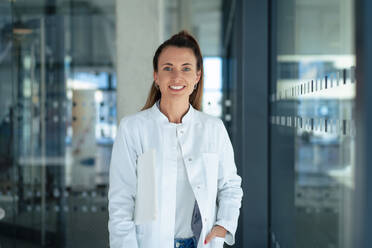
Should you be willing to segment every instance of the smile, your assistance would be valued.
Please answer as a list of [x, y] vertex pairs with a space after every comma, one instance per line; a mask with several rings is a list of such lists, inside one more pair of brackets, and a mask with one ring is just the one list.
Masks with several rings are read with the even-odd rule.
[[170, 89], [175, 90], [181, 90], [186, 87], [184, 86], [169, 86]]

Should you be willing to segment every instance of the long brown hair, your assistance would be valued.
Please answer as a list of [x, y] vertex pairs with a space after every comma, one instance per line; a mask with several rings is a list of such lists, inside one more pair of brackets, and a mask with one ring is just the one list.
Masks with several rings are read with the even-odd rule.
[[[156, 73], [158, 70], [158, 60], [160, 55], [164, 48], [171, 46], [175, 46], [181, 48], [188, 48], [192, 49], [197, 61], [197, 71], [201, 71], [201, 74], [197, 87], [190, 96], [189, 99], [190, 104], [197, 110], [201, 110], [203, 90], [203, 59], [198, 42], [196, 40], [191, 34], [184, 30], [183, 30], [173, 36], [161, 44], [156, 51], [153, 60], [153, 68]], [[142, 109], [143, 110], [150, 108], [161, 98], [161, 94], [160, 90], [155, 87], [155, 82], [153, 82], [147, 99], [146, 103]]]

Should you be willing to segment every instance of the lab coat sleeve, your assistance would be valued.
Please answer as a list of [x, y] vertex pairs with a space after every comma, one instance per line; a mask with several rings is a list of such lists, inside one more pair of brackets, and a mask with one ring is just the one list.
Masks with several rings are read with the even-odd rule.
[[113, 147], [109, 175], [109, 191], [108, 195], [109, 201], [109, 224], [108, 222], [110, 245], [111, 248], [123, 248], [127, 247], [134, 248], [138, 247], [136, 235], [135, 225], [133, 220], [136, 189], [136, 154], [130, 143], [127, 124], [124, 118], [120, 123], [115, 141]]
[[236, 231], [243, 193], [241, 186], [241, 177], [237, 173], [236, 165], [235, 165], [233, 148], [224, 124], [220, 121], [220, 126], [219, 131], [221, 135], [220, 144], [219, 172], [218, 183], [217, 204], [218, 202], [217, 217], [216, 224], [224, 227], [228, 231], [225, 237], [225, 242], [230, 245], [235, 244], [235, 233]]

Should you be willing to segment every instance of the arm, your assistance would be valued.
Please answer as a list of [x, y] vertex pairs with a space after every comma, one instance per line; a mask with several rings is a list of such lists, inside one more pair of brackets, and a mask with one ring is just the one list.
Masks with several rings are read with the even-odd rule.
[[108, 195], [109, 201], [109, 222], [108, 226], [109, 230], [110, 248], [122, 248], [126, 247], [137, 248], [137, 241], [135, 227], [133, 219], [134, 211], [134, 204], [136, 192], [136, 182], [137, 178], [136, 173], [136, 156], [134, 151], [128, 143], [128, 139], [129, 137], [125, 129], [125, 120], [122, 120], [119, 126], [112, 153], [109, 176], [109, 191]]
[[227, 230], [225, 238], [225, 242], [232, 246], [235, 242], [235, 233], [237, 226], [239, 214], [239, 210], [241, 206], [241, 201], [243, 194], [241, 186], [241, 179], [237, 172], [234, 157], [233, 148], [226, 129], [220, 120], [220, 127], [219, 131], [221, 132], [220, 147], [219, 171], [217, 200], [218, 204], [217, 217], [216, 225], [221, 226]]

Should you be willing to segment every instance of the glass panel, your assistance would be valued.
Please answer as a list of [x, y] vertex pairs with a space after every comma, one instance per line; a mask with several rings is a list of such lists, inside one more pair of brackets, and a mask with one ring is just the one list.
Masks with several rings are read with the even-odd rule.
[[13, 99], [13, 90], [12, 86], [13, 74], [13, 68], [12, 47], [14, 46], [13, 37], [13, 33], [11, 3], [8, 1], [0, 1], [0, 9], [1, 13], [0, 20], [0, 73], [1, 80], [0, 87], [0, 171], [0, 223], [4, 223], [0, 227], [0, 233], [8, 236], [0, 235], [0, 247], [6, 242], [10, 244], [14, 244], [14, 233], [9, 228], [14, 222], [13, 217], [14, 213], [13, 208], [15, 201], [13, 193], [12, 195], [13, 184], [12, 180], [13, 176], [13, 170], [12, 172], [14, 153], [15, 153], [14, 144], [14, 131], [13, 118], [15, 105]]
[[108, 222], [107, 197], [108, 172], [113, 139], [116, 134], [116, 83], [114, 63], [115, 45], [115, 0], [110, 0], [103, 3], [85, 3], [54, 1], [21, 0], [0, 2], [0, 8], [3, 14], [0, 19], [0, 77], [2, 82], [0, 86], [0, 145], [0, 247], [107, 247], [108, 243], [107, 220]]
[[[329, 1], [286, 0], [277, 2], [277, 31], [276, 35], [278, 56], [276, 61], [277, 77], [271, 88], [271, 126], [272, 134], [271, 143], [273, 160], [271, 164], [273, 194], [294, 194], [293, 203], [293, 216], [294, 247], [322, 247], [326, 248], [337, 247], [350, 247], [351, 202], [353, 191], [353, 180], [355, 131], [354, 114], [355, 88], [355, 59], [353, 39], [353, 0]], [[276, 184], [283, 179], [294, 183], [293, 188], [289, 193], [275, 191]], [[280, 203], [277, 196], [272, 196], [273, 202], [271, 209], [273, 220], [280, 220], [286, 222], [276, 208]], [[283, 230], [277, 229], [277, 223], [272, 222], [274, 241], [284, 246]], [[294, 174], [285, 176], [277, 168], [293, 170]], [[289, 163], [289, 167], [282, 163]], [[286, 159], [282, 156], [292, 157]], [[283, 142], [289, 142], [285, 146]]]

